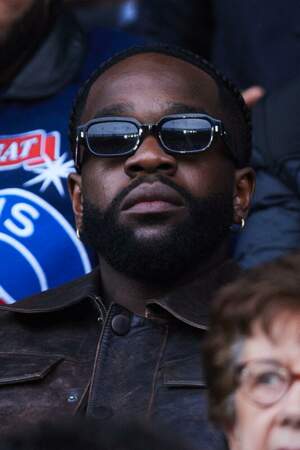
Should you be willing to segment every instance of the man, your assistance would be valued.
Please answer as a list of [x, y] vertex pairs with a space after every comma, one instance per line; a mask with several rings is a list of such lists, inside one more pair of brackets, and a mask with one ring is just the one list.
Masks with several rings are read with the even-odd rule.
[[250, 155], [250, 133], [245, 106], [239, 94], [203, 60], [189, 53], [158, 46], [133, 49], [115, 57], [95, 72], [80, 92], [71, 118], [70, 133], [77, 172], [70, 175], [69, 183], [78, 234], [87, 239], [98, 253], [100, 266], [91, 274], [72, 283], [10, 306], [3, 306], [0, 317], [2, 333], [8, 335], [9, 349], [1, 366], [3, 370], [0, 416], [2, 427], [10, 428], [11, 424], [7, 416], [35, 422], [40, 417], [80, 413], [97, 418], [103, 428], [107, 421], [124, 422], [137, 419], [165, 427], [181, 436], [192, 448], [224, 449], [223, 439], [207, 422], [205, 385], [199, 355], [199, 345], [207, 326], [209, 303], [215, 290], [237, 274], [237, 267], [228, 258], [229, 231], [232, 224], [244, 225], [254, 182], [252, 169], [246, 166]]
[[[96, 29], [87, 34], [83, 32], [71, 12], [64, 9], [62, 0], [0, 0], [0, 113], [1, 119], [0, 140], [0, 250], [2, 257], [0, 284], [0, 303], [10, 303], [32, 294], [63, 283], [90, 271], [91, 266], [85, 247], [77, 240], [73, 225], [73, 217], [67, 194], [67, 176], [73, 169], [72, 157], [67, 150], [67, 122], [73, 99], [81, 84], [102, 59], [135, 43], [140, 43], [140, 39], [120, 31]], [[66, 268], [54, 254], [44, 238], [45, 234], [55, 239], [57, 248], [69, 258], [70, 264]]]

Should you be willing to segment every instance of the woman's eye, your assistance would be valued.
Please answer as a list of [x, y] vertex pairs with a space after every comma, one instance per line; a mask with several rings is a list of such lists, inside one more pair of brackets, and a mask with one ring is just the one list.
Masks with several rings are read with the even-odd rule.
[[258, 385], [273, 385], [278, 384], [283, 382], [282, 378], [279, 373], [273, 372], [265, 372], [256, 376], [255, 383]]

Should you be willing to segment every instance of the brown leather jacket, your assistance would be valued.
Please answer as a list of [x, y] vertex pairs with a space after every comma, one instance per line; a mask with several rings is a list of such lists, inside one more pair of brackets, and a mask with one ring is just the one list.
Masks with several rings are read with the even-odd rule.
[[202, 371], [200, 343], [208, 323], [208, 305], [212, 295], [217, 288], [236, 275], [237, 267], [230, 261], [204, 275], [196, 282], [177, 290], [162, 298], [152, 300], [147, 306], [147, 319], [137, 316], [118, 304], [107, 305], [101, 298], [100, 274], [97, 269], [90, 274], [63, 286], [13, 304], [0, 306], [1, 347], [0, 352], [0, 419], [1, 433], [14, 430], [17, 424], [36, 423], [42, 419], [79, 414], [96, 417], [100, 426], [111, 420], [122, 422], [134, 419], [147, 420], [178, 433], [191, 447], [220, 450], [225, 448], [223, 436], [212, 427], [207, 418], [207, 411], [205, 381]]

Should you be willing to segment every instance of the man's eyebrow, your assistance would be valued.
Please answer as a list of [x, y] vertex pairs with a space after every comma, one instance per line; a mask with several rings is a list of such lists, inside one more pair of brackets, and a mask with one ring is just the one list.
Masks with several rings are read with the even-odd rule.
[[132, 104], [128, 103], [119, 103], [117, 104], [113, 104], [98, 110], [94, 117], [95, 118], [106, 116], [114, 115], [127, 114], [133, 112], [134, 112], [134, 108]]
[[196, 113], [207, 114], [209, 113], [202, 108], [189, 105], [182, 103], [177, 102], [179, 103], [170, 102], [169, 104], [168, 102], [167, 114], [171, 114], [186, 113], [186, 114], [191, 113]]
[[[135, 112], [134, 106], [130, 103], [119, 103], [117, 104], [113, 104], [105, 107], [98, 110], [94, 117], [95, 118], [103, 117], [108, 116], [127, 115], [131, 113]], [[193, 106], [178, 102], [169, 102], [165, 105], [167, 106], [164, 112], [164, 115], [174, 114], [183, 113], [181, 114], [194, 113], [207, 114], [209, 113], [202, 108]]]

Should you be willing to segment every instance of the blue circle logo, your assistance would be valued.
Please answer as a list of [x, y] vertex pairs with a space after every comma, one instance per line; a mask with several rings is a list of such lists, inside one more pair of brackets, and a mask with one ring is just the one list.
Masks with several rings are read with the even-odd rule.
[[84, 274], [91, 270], [91, 265], [84, 246], [77, 238], [75, 231], [66, 219], [52, 206], [44, 200], [31, 192], [16, 188], [0, 189], [0, 250], [1, 254], [0, 297], [0, 302], [11, 303], [34, 293], [59, 285]]

